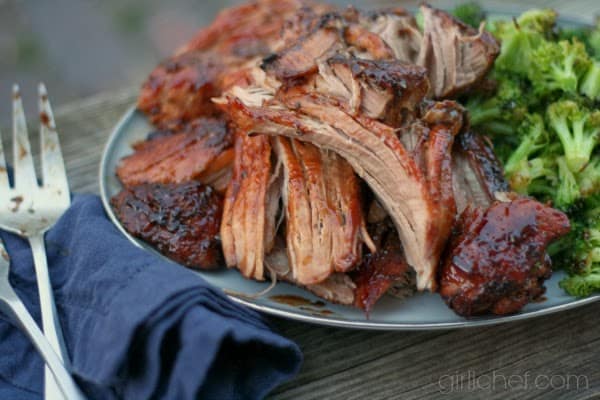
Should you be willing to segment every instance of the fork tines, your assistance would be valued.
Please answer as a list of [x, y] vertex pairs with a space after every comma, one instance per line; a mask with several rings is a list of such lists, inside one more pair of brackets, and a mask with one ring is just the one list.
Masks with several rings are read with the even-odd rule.
[[[42, 181], [45, 188], [56, 188], [58, 196], [64, 191], [67, 197], [69, 192], [62, 189], [67, 187], [66, 174], [53, 114], [49, 101], [45, 85], [41, 82], [38, 89], [39, 96], [40, 140]], [[25, 191], [38, 187], [33, 159], [19, 86], [14, 84], [13, 89], [13, 157], [14, 173], [13, 186], [20, 191]], [[0, 196], [7, 193], [9, 186], [6, 164], [1, 139], [0, 141]]]

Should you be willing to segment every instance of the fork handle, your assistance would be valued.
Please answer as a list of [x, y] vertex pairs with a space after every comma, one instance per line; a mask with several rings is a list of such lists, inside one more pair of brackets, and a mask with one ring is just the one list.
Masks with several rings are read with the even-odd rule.
[[[67, 369], [70, 369], [70, 363], [66, 349], [61, 327], [58, 318], [51, 284], [49, 276], [44, 238], [44, 233], [29, 237], [29, 241], [33, 256], [39, 294], [43, 331], [46, 338], [56, 353]], [[50, 369], [46, 365], [45, 373], [44, 398], [47, 400], [60, 399], [60, 394], [58, 386]]]
[[[70, 374], [48, 342], [20, 299], [9, 285], [5, 285], [2, 289], [2, 296], [0, 299], [0, 310], [9, 316], [14, 322], [20, 326], [30, 339], [48, 366], [62, 393], [66, 399], [84, 400], [86, 398], [79, 389]], [[58, 393], [59, 397], [62, 394]]]

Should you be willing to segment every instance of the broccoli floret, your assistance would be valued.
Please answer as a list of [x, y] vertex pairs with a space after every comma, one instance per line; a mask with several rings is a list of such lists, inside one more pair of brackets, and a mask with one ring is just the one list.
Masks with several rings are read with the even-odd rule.
[[483, 126], [488, 133], [497, 134], [512, 135], [527, 113], [530, 97], [523, 91], [521, 82], [515, 79], [509, 79], [503, 76], [496, 75], [492, 78], [496, 79], [498, 85], [495, 94], [491, 97], [473, 95], [468, 98], [465, 105], [469, 112], [471, 124], [474, 126]]
[[572, 275], [562, 280], [559, 284], [561, 288], [571, 295], [577, 297], [585, 297], [589, 296], [595, 292], [600, 290], [600, 264], [597, 263], [600, 256], [595, 255], [595, 260], [589, 268], [581, 275]]
[[498, 31], [497, 36], [501, 41], [501, 48], [500, 53], [495, 62], [495, 66], [498, 70], [507, 71], [518, 74], [522, 76], [527, 76], [531, 62], [531, 56], [533, 49], [539, 46], [544, 40], [543, 35], [537, 32], [531, 32], [520, 29], [515, 26], [512, 30], [497, 28]]
[[565, 238], [565, 246], [563, 251], [553, 258], [557, 260], [559, 265], [565, 266], [570, 275], [560, 282], [560, 286], [571, 295], [579, 297], [584, 297], [600, 290], [600, 210], [598, 196], [592, 196], [584, 201], [583, 211], [573, 214], [571, 218], [572, 229], [569, 235]]
[[495, 63], [495, 68], [524, 76], [527, 76], [532, 60], [532, 56], [533, 50], [539, 47], [552, 32], [556, 19], [556, 11], [549, 9], [540, 10], [534, 9], [524, 13], [516, 19], [511, 21], [497, 21], [489, 26], [489, 30], [500, 39], [502, 44], [500, 53]]
[[556, 38], [559, 40], [571, 40], [575, 38], [584, 44], [589, 55], [593, 58], [600, 61], [600, 21], [598, 21], [594, 27], [585, 26], [583, 27], [562, 27], [558, 30]]
[[562, 157], [556, 158], [558, 169], [558, 186], [555, 190], [554, 197], [554, 206], [564, 210], [568, 209], [571, 206], [581, 197], [580, 189], [575, 176], [568, 166], [566, 160]]
[[534, 31], [543, 34], [547, 36], [551, 34], [556, 23], [557, 13], [554, 9], [531, 9], [521, 14], [516, 21], [519, 28]]
[[567, 165], [572, 172], [577, 173], [584, 169], [590, 160], [591, 155], [597, 143], [600, 132], [600, 111], [591, 111], [571, 100], [563, 100], [554, 103], [549, 106], [547, 110], [547, 114], [550, 128], [556, 133], [559, 138], [563, 148]]
[[578, 84], [579, 80], [587, 70], [590, 65], [591, 61], [582, 43], [576, 40], [568, 41], [563, 40], [558, 42], [542, 41], [531, 53], [531, 60], [529, 69], [527, 75], [531, 82], [536, 93], [542, 95], [546, 95], [558, 90], [565, 92], [573, 93], [577, 92]]
[[596, 61], [591, 63], [583, 77], [582, 77], [579, 89], [580, 93], [594, 100], [600, 100], [600, 63]]
[[478, 28], [481, 22], [485, 20], [486, 16], [485, 12], [479, 4], [475, 2], [468, 2], [460, 5], [454, 8], [451, 12], [454, 16], [463, 22], [473, 27]]
[[[542, 155], [542, 156], [534, 158], [528, 161], [527, 168], [524, 174], [520, 174], [522, 179], [524, 175], [529, 181], [526, 189], [521, 189], [520, 193], [529, 195], [543, 201], [552, 200], [556, 192], [556, 186], [559, 178], [557, 172], [557, 166], [556, 161], [549, 157]], [[513, 183], [511, 180], [511, 186]]]
[[588, 164], [577, 176], [578, 183], [582, 197], [587, 197], [595, 194], [600, 192], [600, 160], [597, 156], [592, 158]]
[[584, 41], [589, 52], [594, 59], [600, 60], [600, 24], [597, 24], [595, 28], [587, 35]]
[[524, 120], [517, 130], [518, 135], [521, 139], [519, 145], [508, 158], [504, 166], [505, 173], [513, 190], [522, 194], [529, 194], [529, 186], [533, 180], [537, 179], [544, 176], [552, 175], [552, 170], [549, 166], [547, 161], [540, 157], [534, 158], [531, 156], [545, 148], [548, 143], [548, 134], [545, 128], [543, 118], [538, 114], [531, 114], [526, 116]]

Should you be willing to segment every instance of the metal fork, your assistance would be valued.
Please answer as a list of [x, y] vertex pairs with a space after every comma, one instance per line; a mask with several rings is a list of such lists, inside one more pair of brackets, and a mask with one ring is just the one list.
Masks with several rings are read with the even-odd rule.
[[[13, 146], [14, 184], [10, 187], [4, 154], [0, 139], [0, 228], [7, 230], [28, 239], [33, 255], [39, 294], [44, 334], [69, 371], [70, 364], [56, 311], [48, 270], [44, 239], [45, 232], [50, 229], [70, 205], [70, 196], [66, 174], [57, 133], [45, 86], [40, 83], [39, 88], [40, 132], [42, 185], [38, 184], [33, 161], [19, 88], [14, 84], [13, 91]], [[61, 394], [50, 370], [46, 366], [45, 373], [45, 399], [61, 399]]]
[[73, 379], [27, 310], [11, 286], [9, 280], [9, 257], [5, 249], [1, 239], [0, 240], [0, 311], [6, 315], [24, 331], [33, 343], [51, 371], [62, 392], [67, 399], [79, 399], [83, 398]]

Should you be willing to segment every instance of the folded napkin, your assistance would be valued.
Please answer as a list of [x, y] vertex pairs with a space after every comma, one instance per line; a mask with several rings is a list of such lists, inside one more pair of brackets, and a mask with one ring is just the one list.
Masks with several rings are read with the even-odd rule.
[[[260, 314], [229, 301], [220, 290], [212, 287], [196, 274], [135, 247], [108, 221], [98, 197], [89, 195], [75, 196], [72, 206], [46, 237], [50, 271], [57, 307], [76, 378], [85, 392], [93, 399], [260, 399], [277, 385], [292, 377], [298, 370], [302, 357], [298, 347], [292, 342], [274, 333]], [[0, 319], [0, 399], [40, 399], [43, 387], [43, 362], [26, 337], [4, 319]], [[31, 252], [23, 239], [1, 232], [11, 259], [11, 283], [39, 324], [40, 318], [37, 290]]]

